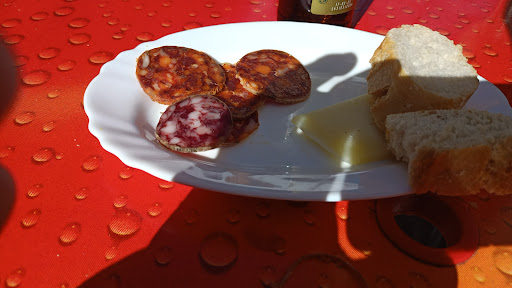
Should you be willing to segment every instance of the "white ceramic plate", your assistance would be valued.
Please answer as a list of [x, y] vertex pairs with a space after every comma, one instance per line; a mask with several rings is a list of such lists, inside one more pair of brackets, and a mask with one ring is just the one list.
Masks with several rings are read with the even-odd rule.
[[[134, 49], [120, 53], [115, 59], [105, 64], [96, 78], [89, 84], [84, 97], [85, 110], [89, 118], [89, 129], [105, 149], [115, 155], [127, 165], [141, 170], [163, 179], [202, 188], [240, 195], [278, 199], [332, 201], [378, 198], [409, 194], [406, 166], [401, 162], [383, 161], [353, 167], [349, 170], [340, 168], [323, 150], [303, 136], [296, 133], [294, 125], [290, 121], [294, 115], [318, 109], [365, 93], [367, 89], [365, 78], [370, 67], [369, 60], [384, 36], [330, 25], [288, 22], [252, 22], [205, 27], [172, 34], [151, 42], [142, 43]], [[192, 154], [178, 154], [167, 150], [157, 143], [154, 136], [154, 129], [162, 112], [166, 107], [151, 101], [141, 89], [135, 75], [136, 58], [146, 50], [165, 45], [184, 46], [206, 52], [218, 61], [234, 63], [246, 53], [262, 49], [275, 49], [285, 51], [293, 55], [305, 65], [312, 79], [312, 93], [308, 100], [300, 104], [281, 106], [266, 104], [260, 111], [260, 128], [239, 145]], [[493, 85], [481, 78], [480, 87], [466, 106], [510, 114], [510, 108], [504, 95]]]

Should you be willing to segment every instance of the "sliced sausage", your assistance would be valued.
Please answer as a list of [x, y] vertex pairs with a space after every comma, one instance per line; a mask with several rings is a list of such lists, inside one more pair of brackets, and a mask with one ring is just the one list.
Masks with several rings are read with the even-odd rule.
[[215, 95], [217, 97], [223, 101], [230, 109], [234, 119], [246, 118], [254, 112], [265, 103], [265, 96], [254, 94], [242, 86], [238, 78], [236, 78], [236, 70], [235, 66], [229, 63], [224, 63], [221, 67], [225, 70], [226, 80], [224, 89]]
[[137, 61], [136, 75], [142, 88], [145, 92], [152, 100], [160, 103], [169, 105], [179, 101], [191, 95], [198, 94], [215, 94], [223, 89], [225, 80], [225, 73], [221, 66], [213, 59], [205, 53], [189, 48], [174, 46], [163, 46], [146, 51], [140, 55]]
[[158, 141], [166, 147], [172, 150], [185, 153], [203, 151], [215, 148], [224, 142], [229, 137], [232, 127], [232, 120], [229, 109], [221, 100], [210, 95], [194, 95], [169, 106], [161, 116], [155, 132]]
[[255, 94], [261, 94], [272, 99], [277, 103], [288, 104], [298, 103], [305, 100], [309, 97], [311, 88], [311, 81], [309, 73], [301, 63], [294, 57], [286, 52], [275, 50], [259, 50], [245, 55], [236, 63], [237, 76], [244, 87]]
[[229, 136], [226, 141], [221, 145], [225, 146], [239, 143], [253, 133], [259, 127], [259, 123], [258, 112], [256, 111], [247, 117], [240, 119], [233, 119], [233, 127]]

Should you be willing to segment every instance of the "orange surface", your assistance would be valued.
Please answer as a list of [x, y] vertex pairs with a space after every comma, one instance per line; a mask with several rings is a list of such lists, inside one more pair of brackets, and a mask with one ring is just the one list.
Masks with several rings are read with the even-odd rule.
[[[104, 63], [123, 51], [174, 32], [217, 24], [276, 19], [277, 0], [156, 1], [38, 1], [0, 0], [0, 35], [17, 68], [17, 89], [14, 100], [2, 116], [0, 124], [0, 212], [10, 205], [9, 215], [0, 214], [0, 283], [6, 287], [240, 287], [340, 287], [412, 287], [505, 287], [512, 284], [512, 198], [481, 195], [462, 199], [478, 227], [480, 244], [472, 257], [457, 265], [435, 266], [409, 256], [391, 242], [379, 227], [376, 215], [377, 200], [332, 203], [279, 201], [229, 195], [162, 181], [144, 172], [128, 167], [113, 155], [105, 151], [87, 129], [88, 120], [82, 104], [84, 90]], [[422, 0], [405, 2], [393, 0], [373, 2], [355, 28], [382, 34], [402, 24], [420, 23], [438, 31], [464, 46], [465, 55], [482, 76], [497, 85], [512, 102], [512, 55], [510, 31], [504, 22], [507, 1]], [[2, 77], [2, 96], [5, 97], [8, 78]]]

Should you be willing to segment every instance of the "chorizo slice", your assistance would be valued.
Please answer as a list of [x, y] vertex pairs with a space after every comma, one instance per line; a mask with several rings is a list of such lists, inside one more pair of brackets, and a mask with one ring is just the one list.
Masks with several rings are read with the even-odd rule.
[[225, 80], [225, 73], [221, 66], [207, 54], [190, 48], [175, 46], [163, 46], [146, 51], [137, 58], [136, 75], [141, 86], [144, 91], [152, 100], [163, 104], [170, 105], [194, 94], [215, 94], [223, 89]]
[[226, 146], [236, 144], [247, 138], [251, 134], [258, 129], [259, 123], [258, 112], [256, 111], [247, 117], [240, 119], [233, 119], [233, 127], [229, 136], [225, 142], [221, 145]]
[[204, 151], [215, 148], [222, 144], [229, 137], [232, 127], [232, 118], [228, 107], [219, 99], [210, 95], [195, 95], [184, 99], [172, 105], [168, 106], [160, 118], [155, 132], [157, 140], [163, 145], [171, 150], [186, 153]]
[[253, 93], [246, 89], [241, 85], [239, 80], [236, 76], [236, 69], [235, 65], [229, 63], [225, 63], [221, 65], [225, 72], [226, 78], [224, 89], [215, 95], [217, 97], [223, 101], [230, 109], [234, 119], [246, 118], [254, 112], [265, 103], [265, 97]]
[[236, 63], [237, 76], [244, 87], [255, 94], [261, 94], [274, 100], [275, 102], [283, 104], [290, 104], [302, 102], [309, 97], [311, 88], [311, 81], [309, 73], [303, 65], [293, 56], [285, 52], [277, 50], [258, 50], [245, 55]]

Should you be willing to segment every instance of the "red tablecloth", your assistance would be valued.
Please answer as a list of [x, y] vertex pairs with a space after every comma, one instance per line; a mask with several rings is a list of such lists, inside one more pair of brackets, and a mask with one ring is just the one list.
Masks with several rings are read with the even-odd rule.
[[[423, 287], [505, 287], [512, 284], [512, 198], [487, 195], [460, 198], [463, 212], [470, 215], [479, 235], [478, 247], [469, 259], [456, 265], [436, 266], [419, 259], [400, 246], [378, 226], [377, 212], [394, 203], [392, 199], [332, 203], [271, 200], [230, 195], [163, 181], [144, 172], [128, 167], [113, 155], [105, 151], [87, 129], [88, 119], [83, 108], [83, 92], [104, 63], [112, 59], [120, 52], [177, 31], [225, 23], [277, 20], [277, 0], [158, 1], [109, 0], [105, 1], [36, 1], [0, 0], [0, 35], [16, 67], [16, 94], [0, 122], [0, 226], [0, 280], [5, 287], [238, 287]], [[439, 0], [397, 1], [373, 1], [354, 29], [384, 34], [391, 28], [405, 24], [420, 23], [435, 30], [464, 46], [464, 54], [481, 75], [500, 89], [512, 101], [512, 55], [510, 30], [504, 21], [508, 5], [506, 1], [443, 1]], [[9, 67], [9, 59], [2, 59], [2, 66]]]

